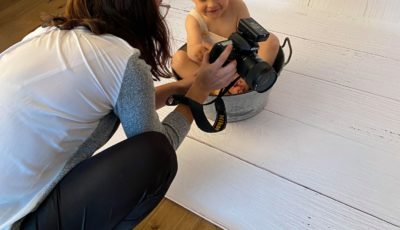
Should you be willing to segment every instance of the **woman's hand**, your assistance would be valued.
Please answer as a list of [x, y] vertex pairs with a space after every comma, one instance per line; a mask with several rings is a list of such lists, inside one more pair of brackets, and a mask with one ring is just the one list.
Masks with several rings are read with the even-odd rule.
[[231, 82], [235, 79], [236, 73], [236, 60], [229, 62], [226, 66], [222, 66], [226, 61], [229, 55], [232, 50], [232, 45], [228, 45], [214, 63], [209, 63], [209, 52], [206, 52], [204, 56], [201, 64], [197, 73], [197, 76], [193, 84], [200, 88], [209, 93], [214, 90], [220, 89], [225, 87]]
[[[204, 55], [196, 77], [193, 82], [191, 86], [185, 96], [190, 98], [195, 101], [202, 104], [207, 98], [211, 91], [223, 88], [227, 86], [231, 82], [235, 79], [236, 75], [236, 61], [232, 61], [228, 64], [226, 66], [222, 66], [226, 61], [229, 55], [232, 50], [232, 45], [228, 45], [214, 63], [209, 63], [209, 51]], [[193, 116], [189, 107], [185, 105], [181, 104], [177, 106], [176, 111], [180, 112], [190, 123], [193, 121]]]
[[232, 46], [228, 45], [214, 63], [209, 63], [209, 51], [204, 55], [202, 62], [198, 70], [197, 75], [194, 80], [191, 86], [186, 95], [188, 97], [200, 103], [204, 102], [210, 93], [211, 91], [223, 88], [227, 86], [231, 82], [235, 79], [236, 73], [236, 61], [232, 61], [228, 64], [226, 66], [222, 66], [226, 61], [229, 55], [232, 50]]

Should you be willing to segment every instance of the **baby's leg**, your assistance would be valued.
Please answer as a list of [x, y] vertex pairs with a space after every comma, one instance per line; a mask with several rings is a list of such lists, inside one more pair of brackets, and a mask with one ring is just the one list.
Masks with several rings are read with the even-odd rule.
[[188, 56], [186, 51], [182, 50], [178, 50], [173, 56], [172, 61], [172, 69], [182, 78], [186, 78], [195, 77], [198, 69], [199, 65], [191, 60]]
[[259, 43], [260, 46], [258, 54], [261, 58], [272, 66], [275, 61], [277, 54], [279, 50], [280, 44], [279, 39], [273, 34], [271, 32], [269, 37], [266, 41], [262, 42]]

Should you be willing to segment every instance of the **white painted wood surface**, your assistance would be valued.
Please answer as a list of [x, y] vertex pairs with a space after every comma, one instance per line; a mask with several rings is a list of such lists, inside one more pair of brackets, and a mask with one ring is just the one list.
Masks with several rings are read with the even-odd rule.
[[[291, 62], [282, 73], [277, 83], [272, 89], [268, 104], [262, 113], [246, 121], [228, 124], [226, 131], [216, 134], [205, 134], [193, 125], [189, 136], [178, 151], [179, 163], [179, 172], [167, 196], [196, 213], [228, 229], [400, 229], [400, 23], [400, 0], [245, 0], [255, 19], [280, 38], [290, 37], [293, 43], [294, 55]], [[192, 7], [192, 2], [187, 0], [169, 0], [172, 7], [168, 19], [174, 40], [175, 49], [185, 41], [184, 22], [185, 15]], [[118, 141], [125, 137], [120, 130], [110, 143]], [[161, 118], [174, 108], [160, 109]]]
[[376, 218], [372, 218], [368, 215], [299, 185], [289, 182], [285, 179], [254, 166], [209, 146], [188, 138], [178, 151], [180, 170], [167, 196], [202, 215], [206, 216], [212, 221], [227, 229], [343, 229], [397, 229], [396, 227]]

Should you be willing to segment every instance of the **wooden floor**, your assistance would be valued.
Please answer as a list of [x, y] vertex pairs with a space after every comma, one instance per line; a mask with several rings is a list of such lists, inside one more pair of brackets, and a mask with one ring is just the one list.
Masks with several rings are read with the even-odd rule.
[[[383, 229], [400, 229], [400, 33], [400, 0], [245, 0], [254, 18], [281, 39], [288, 36], [292, 41], [294, 52], [291, 63], [285, 68], [269, 95], [268, 104], [260, 114], [248, 120], [229, 124], [224, 132], [207, 135], [194, 126], [178, 151], [179, 171], [167, 194], [167, 198], [225, 229]], [[167, 19], [172, 31], [174, 46], [177, 47], [185, 42], [184, 17], [193, 6], [190, 0], [164, 0], [172, 5]], [[179, 207], [173, 205], [152, 217], [165, 219], [156, 222], [148, 221], [147, 228], [176, 229], [191, 220], [192, 216], [183, 221], [188, 212], [171, 217], [169, 211]], [[14, 9], [13, 13], [1, 11], [0, 26], [5, 26], [4, 22], [10, 23], [14, 15], [17, 25], [23, 25], [21, 9]], [[198, 218], [180, 229], [188, 229], [196, 223], [197, 229], [207, 229]], [[120, 128], [109, 144], [114, 143], [126, 138]], [[17, 26], [7, 25], [7, 36], [18, 33]], [[174, 108], [167, 107], [159, 111], [161, 119]], [[19, 0], [34, 8], [40, 8], [28, 0]], [[15, 1], [3, 0], [7, 4], [11, 5]], [[57, 7], [56, 0], [48, 3]], [[0, 40], [5, 37], [3, 28]], [[164, 228], [160, 223], [171, 224]]]
[[[194, 126], [178, 152], [180, 169], [167, 197], [227, 229], [400, 229], [400, 13], [400, 0], [245, 0], [253, 17], [282, 40], [290, 36], [294, 50], [292, 61], [284, 70], [269, 95], [268, 104], [260, 114], [245, 121], [229, 124], [223, 132], [215, 134], [206, 134]], [[177, 47], [185, 41], [184, 17], [194, 4], [189, 0], [170, 0], [172, 7], [168, 18]], [[166, 108], [159, 112], [162, 118], [172, 109]]]
[[[40, 25], [40, 13], [43, 12], [58, 14], [62, 12], [66, 1], [64, 0], [0, 0], [0, 52], [4, 51], [7, 48], [18, 41], [24, 36], [39, 25]], [[156, 229], [166, 230], [170, 229], [177, 230], [218, 230], [220, 228], [167, 199], [164, 199], [156, 209], [138, 226], [134, 229], [147, 230], [158, 230]]]

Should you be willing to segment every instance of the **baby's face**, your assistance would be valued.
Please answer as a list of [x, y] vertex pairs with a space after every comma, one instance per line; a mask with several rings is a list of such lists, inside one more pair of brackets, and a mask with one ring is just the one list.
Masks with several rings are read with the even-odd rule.
[[204, 17], [209, 18], [217, 18], [221, 16], [225, 11], [229, 3], [229, 0], [193, 0], [194, 3], [197, 11]]

